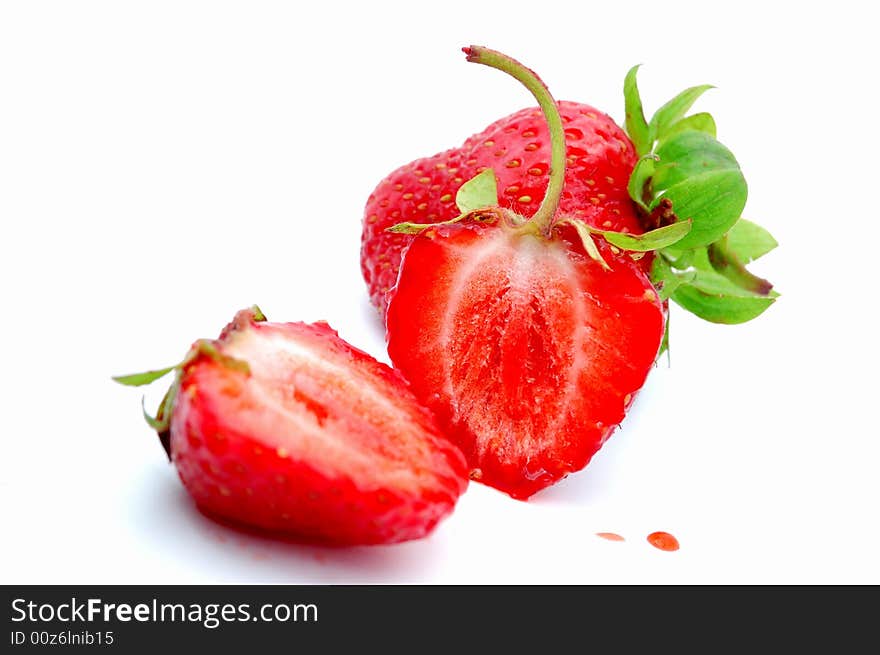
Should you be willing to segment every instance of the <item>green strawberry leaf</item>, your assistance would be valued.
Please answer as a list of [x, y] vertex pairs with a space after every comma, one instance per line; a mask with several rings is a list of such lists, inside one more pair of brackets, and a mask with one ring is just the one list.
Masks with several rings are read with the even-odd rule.
[[631, 199], [641, 207], [644, 211], [649, 212], [648, 204], [651, 199], [650, 181], [655, 173], [655, 168], [656, 162], [659, 158], [655, 155], [649, 154], [640, 158], [637, 162], [630, 176], [628, 183], [628, 192]]
[[133, 374], [117, 376], [111, 378], [118, 383], [128, 386], [143, 386], [151, 383], [163, 377], [177, 368], [179, 364], [160, 369]]
[[464, 183], [457, 192], [455, 202], [461, 214], [450, 220], [434, 223], [420, 223], [404, 222], [396, 224], [386, 229], [387, 232], [406, 234], [417, 234], [428, 228], [443, 225], [450, 225], [461, 221], [468, 216], [479, 210], [499, 205], [497, 194], [497, 182], [494, 172], [490, 167], [483, 171]]
[[583, 244], [586, 253], [595, 261], [601, 265], [604, 270], [611, 270], [610, 266], [606, 262], [599, 251], [591, 235], [591, 228], [584, 222], [580, 220], [572, 219], [569, 222], [574, 226]]
[[172, 384], [161, 401], [155, 417], [150, 416], [145, 407], [143, 397], [142, 400], [142, 411], [144, 419], [151, 428], [156, 431], [168, 459], [171, 460], [170, 439], [170, 426], [172, 413], [181, 384], [181, 379], [180, 372], [178, 371]]
[[591, 232], [602, 235], [609, 243], [622, 249], [639, 252], [645, 252], [662, 249], [678, 242], [688, 234], [692, 224], [690, 220], [684, 220], [640, 234], [633, 234], [602, 230], [596, 228], [588, 227]]
[[149, 426], [157, 432], [161, 432], [167, 430], [170, 424], [170, 416], [165, 414], [165, 405], [168, 400], [171, 389], [169, 391], [164, 398], [158, 409], [156, 417], [153, 417], [147, 412], [144, 398], [142, 398], [142, 413], [145, 420]]
[[462, 215], [484, 208], [498, 205], [497, 184], [494, 172], [490, 167], [483, 171], [464, 183], [459, 189], [456, 195], [455, 202]]
[[670, 322], [670, 318], [667, 311], [663, 337], [661, 343], [655, 362], [659, 361], [660, 357], [665, 353], [667, 354], [667, 362], [669, 362], [669, 342]]
[[744, 265], [755, 260], [777, 247], [778, 243], [768, 231], [754, 223], [740, 217], [727, 234], [727, 247]]
[[665, 138], [668, 138], [680, 132], [691, 130], [705, 133], [715, 138], [717, 134], [716, 124], [711, 114], [703, 112], [688, 116], [674, 123], [667, 129]]
[[687, 130], [672, 135], [657, 146], [656, 154], [663, 165], [655, 174], [653, 184], [656, 193], [679, 183], [707, 172], [723, 170], [740, 170], [738, 163], [731, 151], [707, 133], [694, 130]]
[[[504, 212], [498, 207], [487, 207], [466, 214], [462, 214], [452, 219], [447, 220], [434, 223], [415, 223], [405, 222], [396, 224], [386, 229], [387, 232], [407, 234], [418, 234], [428, 228], [455, 224], [466, 219], [472, 219], [479, 222], [496, 221], [500, 220]], [[511, 212], [507, 214], [511, 220], [515, 220], [519, 218]]]
[[684, 239], [676, 245], [681, 249], [688, 249], [707, 245], [723, 236], [739, 218], [746, 202], [747, 188], [745, 179], [734, 157], [727, 148], [705, 133], [690, 130], [674, 135], [658, 147], [657, 154], [665, 165], [657, 168], [652, 184], [654, 192], [661, 195], [654, 202], [655, 206], [662, 197], [670, 201], [679, 220], [693, 219], [692, 229]]
[[656, 140], [662, 140], [668, 136], [669, 129], [673, 124], [682, 119], [695, 102], [705, 91], [715, 88], [711, 85], [701, 85], [686, 89], [664, 105], [655, 113], [649, 124], [649, 140], [652, 142]]
[[636, 78], [639, 64], [629, 69], [624, 82], [625, 116], [625, 128], [636, 149], [636, 153], [640, 156], [650, 151], [654, 141], [649, 138], [649, 128], [644, 113]]
[[671, 264], [675, 268], [679, 270], [686, 270], [692, 266], [695, 250], [681, 250], [674, 246], [663, 249], [663, 254]]
[[716, 270], [711, 257], [704, 248], [694, 252], [692, 273], [693, 277], [688, 281], [678, 286], [670, 295], [673, 300], [687, 310], [708, 321], [726, 324], [736, 324], [748, 321], [763, 313], [775, 300], [779, 294], [769, 288], [758, 291], [749, 289]]
[[673, 186], [663, 196], [671, 200], [678, 216], [685, 220], [689, 219], [693, 221], [692, 229], [679, 245], [682, 248], [691, 248], [705, 245], [712, 242], [724, 234], [738, 216], [745, 204], [746, 194], [745, 181], [738, 171], [715, 171]]
[[460, 222], [469, 215], [467, 214], [461, 214], [455, 218], [435, 223], [420, 223], [404, 222], [396, 224], [390, 227], [386, 228], [386, 232], [405, 234], [418, 234], [428, 228], [446, 225], [451, 225]]
[[695, 272], [691, 270], [680, 272], [675, 271], [672, 266], [663, 255], [658, 255], [654, 260], [652, 265], [651, 278], [657, 288], [659, 297], [661, 301], [667, 300], [680, 285], [690, 282], [695, 276]]
[[671, 295], [672, 300], [684, 308], [707, 321], [724, 324], [737, 324], [746, 322], [755, 318], [765, 311], [774, 302], [776, 295], [762, 296], [749, 294], [720, 274], [703, 271], [698, 271], [693, 279], [689, 283], [680, 285]]

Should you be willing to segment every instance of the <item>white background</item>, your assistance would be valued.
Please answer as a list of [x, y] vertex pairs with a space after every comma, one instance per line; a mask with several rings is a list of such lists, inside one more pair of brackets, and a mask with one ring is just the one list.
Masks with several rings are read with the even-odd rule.
[[[880, 431], [877, 426], [877, 211], [876, 25], [864, 3], [727, 3], [450, 2], [385, 4], [176, 2], [5, 2], [0, 9], [0, 283], [2, 290], [2, 410], [0, 582], [7, 583], [370, 582], [511, 583], [879, 583]], [[736, 154], [751, 185], [746, 215], [770, 229], [782, 245], [754, 267], [783, 293], [778, 303], [755, 323], [727, 328], [701, 322], [673, 309], [672, 365], [656, 368], [630, 416], [587, 469], [524, 504], [473, 483], [450, 518], [427, 540], [389, 547], [334, 549], [298, 546], [238, 534], [199, 515], [140, 415], [140, 391], [114, 385], [109, 376], [175, 363], [196, 337], [213, 337], [237, 309], [258, 302], [271, 320], [327, 320], [353, 343], [386, 361], [382, 328], [368, 304], [359, 269], [360, 222], [365, 199], [383, 175], [405, 162], [458, 144], [493, 120], [531, 103], [526, 91], [499, 72], [467, 64], [458, 48], [472, 42], [504, 50], [538, 71], [558, 98], [589, 102], [622, 121], [622, 79], [629, 66], [641, 62], [640, 85], [649, 112], [686, 86], [707, 82], [717, 85], [697, 105], [717, 116], [720, 137]], [[644, 540], [654, 529], [671, 531], [682, 543], [677, 553], [658, 552]], [[596, 531], [618, 531], [626, 543], [603, 542]], [[147, 391], [151, 408], [165, 389]]]

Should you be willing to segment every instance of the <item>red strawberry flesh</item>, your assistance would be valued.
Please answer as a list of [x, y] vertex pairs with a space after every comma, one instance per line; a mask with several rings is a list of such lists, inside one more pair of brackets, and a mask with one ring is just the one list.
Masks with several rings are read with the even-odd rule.
[[464, 223], [427, 229], [414, 239], [404, 258], [403, 269], [389, 305], [387, 317], [389, 355], [410, 381], [417, 396], [435, 412], [443, 429], [465, 452], [474, 478], [522, 499], [584, 467], [624, 417], [625, 410], [642, 384], [656, 356], [664, 328], [663, 312], [655, 290], [643, 272], [631, 261], [615, 260], [611, 271], [603, 270], [575, 240], [514, 233], [509, 228]]
[[266, 530], [340, 544], [395, 542], [424, 536], [450, 511], [466, 486], [465, 464], [460, 452], [439, 434], [430, 413], [417, 404], [398, 373], [343, 341], [326, 323], [253, 323], [240, 315], [215, 345], [221, 354], [248, 363], [250, 375], [207, 356], [199, 356], [185, 366], [171, 424], [171, 454], [184, 484], [204, 512]]

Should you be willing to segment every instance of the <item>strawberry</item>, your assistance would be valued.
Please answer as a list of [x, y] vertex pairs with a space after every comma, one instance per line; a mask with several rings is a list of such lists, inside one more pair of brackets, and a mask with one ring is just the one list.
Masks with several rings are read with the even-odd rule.
[[[396, 283], [388, 295], [386, 327], [389, 354], [419, 397], [435, 414], [445, 433], [463, 449], [474, 478], [522, 499], [586, 466], [623, 418], [668, 337], [666, 307], [669, 299], [710, 322], [737, 323], [756, 317], [776, 300], [772, 285], [748, 272], [744, 265], [777, 245], [767, 231], [739, 218], [747, 196], [744, 178], [733, 155], [715, 139], [715, 121], [707, 114], [684, 115], [707, 86], [688, 88], [645, 120], [632, 68], [624, 84], [629, 139], [595, 110], [576, 111], [573, 103], [556, 103], [536, 74], [501, 53], [473, 45], [465, 50], [469, 61], [500, 69], [522, 82], [535, 96], [546, 124], [530, 109], [511, 115], [466, 142], [460, 158], [479, 172], [459, 187], [455, 197], [458, 215], [434, 223], [403, 222], [389, 228], [390, 233], [410, 235]], [[536, 171], [534, 183], [517, 176], [520, 169]]]
[[585, 214], [566, 215], [560, 207], [566, 181], [566, 137], [558, 106], [534, 73], [504, 55], [484, 48], [467, 48], [468, 60], [506, 70], [532, 90], [546, 118], [550, 144], [550, 163], [543, 201], [530, 219], [497, 202], [497, 177], [489, 168], [461, 187], [456, 197], [462, 216], [436, 224], [401, 224], [391, 229], [415, 235], [404, 255], [397, 284], [390, 293], [386, 319], [389, 356], [411, 383], [414, 392], [436, 415], [446, 434], [461, 447], [471, 468], [471, 477], [502, 490], [516, 498], [524, 498], [584, 467], [620, 422], [656, 358], [664, 331], [664, 313], [657, 292], [640, 266], [610, 243], [592, 240], [591, 231], [631, 245], [668, 240], [671, 231], [683, 233], [690, 227], [684, 222], [641, 236], [596, 229]]
[[[637, 159], [634, 147], [627, 136], [610, 117], [589, 105], [561, 100], [556, 104], [564, 126], [566, 146], [566, 174], [557, 214], [579, 217], [595, 227], [623, 232], [642, 233], [642, 229], [634, 205], [627, 192], [627, 182]], [[525, 216], [536, 213], [547, 188], [551, 159], [550, 136], [541, 110], [537, 107], [519, 111], [492, 124], [482, 132], [469, 138], [463, 147], [469, 162], [473, 162], [479, 172], [485, 168], [494, 168], [502, 204]]]
[[[365, 208], [362, 237], [361, 267], [373, 303], [385, 312], [387, 291], [396, 283], [402, 249], [412, 240], [411, 236], [386, 232], [387, 228], [402, 222], [437, 222], [454, 218], [459, 214], [454, 201], [456, 193], [464, 182], [490, 166], [495, 171], [503, 205], [529, 217], [535, 212], [546, 190], [550, 167], [550, 138], [539, 108], [528, 108], [507, 116], [467, 139], [462, 147], [407, 164], [387, 176], [370, 195]], [[635, 149], [627, 136], [608, 116], [586, 104], [564, 101], [557, 104], [565, 127], [567, 167], [558, 213], [581, 218], [595, 227], [637, 234], [643, 232], [636, 209], [627, 192], [627, 182], [636, 161]], [[648, 270], [650, 257], [641, 264]]]
[[361, 258], [361, 268], [373, 304], [384, 313], [386, 305], [385, 294], [396, 283], [402, 249], [412, 240], [409, 235], [389, 232], [388, 228], [400, 222], [444, 221], [459, 215], [454, 199], [456, 192], [463, 182], [474, 175], [473, 167], [463, 167], [459, 151], [450, 150], [431, 157], [414, 161], [396, 170], [380, 182], [367, 201], [363, 224]]
[[400, 374], [342, 340], [326, 323], [268, 323], [257, 308], [240, 312], [215, 341], [197, 341], [181, 364], [154, 372], [114, 378], [125, 385], [143, 385], [175, 370], [175, 380], [155, 418], [146, 417], [157, 432], [186, 489], [204, 513], [224, 520], [264, 530], [334, 544], [370, 544], [395, 542], [423, 537], [451, 511], [467, 484], [465, 461], [458, 449], [440, 436], [432, 416], [418, 404]]
[[405, 254], [398, 283], [392, 293], [387, 315], [388, 350], [393, 362], [411, 382], [415, 394], [434, 411], [445, 432], [462, 448], [471, 467], [471, 477], [502, 490], [517, 498], [525, 498], [572, 472], [582, 469], [619, 423], [654, 361], [663, 336], [664, 318], [658, 297], [646, 275], [632, 262], [618, 258], [608, 271], [588, 255], [580, 241], [558, 227], [547, 237], [511, 224], [503, 217], [428, 228], [415, 238]]

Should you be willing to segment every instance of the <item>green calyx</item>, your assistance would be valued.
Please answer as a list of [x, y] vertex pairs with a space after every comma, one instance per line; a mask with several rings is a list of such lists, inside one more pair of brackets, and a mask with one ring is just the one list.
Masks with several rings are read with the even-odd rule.
[[600, 229], [593, 226], [580, 219], [565, 218], [560, 222], [569, 224], [573, 226], [582, 242], [586, 253], [606, 270], [610, 270], [610, 267], [601, 255], [593, 240], [593, 235], [602, 236], [613, 248], [642, 254], [664, 248], [676, 243], [686, 236], [692, 227], [690, 221], [683, 221], [663, 226], [641, 234], [633, 234]]
[[716, 139], [716, 123], [709, 113], [687, 114], [697, 99], [712, 86], [706, 85], [690, 87], [662, 106], [648, 122], [645, 117], [636, 79], [639, 66], [635, 66], [627, 73], [624, 83], [626, 130], [636, 149], [639, 159], [630, 177], [628, 190], [649, 226], [690, 224], [688, 232], [677, 241], [658, 248], [651, 274], [662, 299], [671, 299], [687, 310], [709, 321], [729, 324], [742, 323], [758, 316], [770, 306], [778, 295], [769, 282], [749, 272], [746, 265], [776, 247], [777, 243], [767, 231], [741, 217], [747, 198], [747, 183], [732, 152]]
[[[132, 386], [136, 387], [148, 385], [174, 371], [174, 380], [160, 403], [155, 416], [151, 416], [147, 411], [142, 398], [142, 409], [144, 418], [150, 427], [155, 430], [166, 453], [170, 460], [170, 423], [173, 410], [179, 390], [183, 371], [190, 364], [201, 357], [207, 357], [228, 368], [246, 375], [250, 375], [250, 368], [247, 362], [232, 357], [220, 351], [215, 340], [202, 339], [195, 342], [182, 361], [172, 366], [139, 373], [116, 376], [111, 377], [114, 381], [125, 386]], [[245, 312], [251, 322], [263, 322], [267, 319], [258, 306], [255, 305]]]

